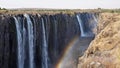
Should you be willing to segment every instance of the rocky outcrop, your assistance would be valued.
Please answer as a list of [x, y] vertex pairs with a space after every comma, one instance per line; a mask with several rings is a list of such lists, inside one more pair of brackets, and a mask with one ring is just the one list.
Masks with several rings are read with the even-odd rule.
[[17, 45], [16, 47], [16, 33], [15, 24], [14, 23], [12, 24], [10, 23], [15, 21], [14, 20], [13, 18], [9, 16], [5, 16], [1, 15], [0, 18], [0, 67], [3, 68], [13, 68], [11, 67], [15, 68], [17, 65], [16, 61], [17, 62], [16, 56], [17, 57], [16, 53], [17, 55], [16, 51], [17, 53], [16, 49]]
[[118, 13], [103, 13], [101, 14], [100, 15], [100, 20], [98, 26], [97, 35], [93, 41], [91, 43], [86, 51], [83, 56], [79, 58], [79, 61], [78, 68], [120, 68], [120, 14]]

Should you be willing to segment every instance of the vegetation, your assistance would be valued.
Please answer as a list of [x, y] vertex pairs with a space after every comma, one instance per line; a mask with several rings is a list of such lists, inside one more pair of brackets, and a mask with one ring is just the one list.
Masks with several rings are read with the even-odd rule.
[[99, 8], [97, 9], [101, 12], [105, 12], [114, 13], [120, 13], [120, 8], [118, 9], [105, 9]]
[[0, 6], [0, 10], [8, 10], [5, 8], [1, 8]]
[[4, 13], [13, 14], [17, 14], [28, 13], [37, 14], [35, 13], [44, 14], [52, 14], [61, 13], [65, 14], [63, 13], [67, 14], [65, 13], [70, 14], [72, 14], [80, 12], [82, 13], [83, 12], [96, 12], [101, 13], [105, 12], [114, 13], [120, 13], [120, 9], [104, 9], [100, 8], [94, 9], [47, 9], [33, 8], [25, 8], [15, 9], [11, 9], [1, 8], [0, 6], [0, 13]]

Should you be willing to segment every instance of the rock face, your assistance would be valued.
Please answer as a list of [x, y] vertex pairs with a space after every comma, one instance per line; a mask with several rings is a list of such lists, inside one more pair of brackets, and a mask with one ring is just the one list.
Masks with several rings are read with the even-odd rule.
[[16, 39], [17, 41], [16, 36], [16, 30], [15, 32], [16, 28], [14, 23], [11, 24], [11, 22], [14, 22], [14, 19], [9, 16], [5, 16], [1, 15], [0, 18], [0, 68], [12, 68], [13, 66], [13, 68], [17, 67], [17, 62], [16, 64], [17, 60], [17, 57], [16, 59], [17, 55], [17, 51], [16, 50], [17, 47], [16, 44], [17, 46]]
[[[0, 16], [0, 68], [55, 68], [55, 67], [59, 60], [62, 56], [66, 47], [67, 47], [71, 40], [72, 40], [77, 37], [81, 39], [81, 27], [84, 32], [85, 34], [86, 32], [86, 38], [89, 33], [91, 38], [91, 39], [88, 40], [87, 46], [94, 36], [94, 30], [96, 27], [97, 26], [92, 24], [96, 23], [95, 24], [97, 23], [97, 14], [91, 13], [77, 13], [73, 15], [60, 13], [58, 14], [49, 15], [43, 14], [42, 15], [36, 14], [16, 14], [18, 15], [2, 14]], [[81, 26], [80, 28], [80, 23], [84, 22], [85, 23], [81, 24], [82, 28]], [[79, 22], [78, 19], [81, 19], [82, 22]], [[77, 19], [76, 15], [78, 15], [78, 17]], [[86, 45], [84, 49], [87, 48]]]
[[103, 13], [101, 14], [100, 15], [100, 19], [97, 30], [97, 34], [95, 38], [91, 43], [86, 51], [83, 56], [79, 58], [79, 61], [78, 68], [120, 68], [120, 14], [116, 13]]

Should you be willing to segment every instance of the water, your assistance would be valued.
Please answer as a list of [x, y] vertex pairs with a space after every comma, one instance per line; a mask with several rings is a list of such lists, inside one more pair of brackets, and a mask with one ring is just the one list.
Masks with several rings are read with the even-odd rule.
[[[54, 68], [57, 63], [60, 59], [64, 53], [63, 54], [63, 50], [65, 50], [71, 41], [72, 40], [76, 37], [80, 36], [85, 38], [92, 37], [93, 37], [94, 34], [92, 30], [93, 29], [97, 26], [97, 23], [98, 21], [95, 15], [87, 13], [88, 14], [77, 14], [74, 19], [70, 16], [61, 15], [61, 14], [51, 16], [47, 15], [41, 15], [41, 17], [38, 13], [38, 16], [32, 15], [31, 14], [32, 19], [28, 14], [24, 14], [24, 16], [17, 15], [19, 16], [14, 17], [16, 30], [17, 36], [17, 49], [15, 49], [17, 53], [16, 52], [17, 56], [17, 67], [14, 68]], [[74, 53], [70, 52], [71, 55], [77, 53], [77, 48], [79, 54], [79, 47], [74, 46]], [[15, 47], [16, 42], [12, 42], [11, 45], [12, 43]], [[86, 43], [85, 41], [81, 41], [80, 43]], [[81, 35], [77, 35], [79, 34], [80, 31], [81, 33]], [[11, 39], [10, 41], [15, 41]], [[68, 59], [68, 57], [64, 57], [67, 59]], [[77, 19], [77, 20], [75, 19], [76, 17]], [[78, 46], [80, 46], [79, 43]], [[73, 55], [73, 56], [77, 57], [74, 55]], [[0, 67], [0, 68], [4, 68], [2, 67]], [[54, 18], [49, 18], [52, 17]], [[73, 21], [76, 20], [75, 22]], [[10, 35], [12, 35], [11, 33]], [[11, 55], [10, 57], [12, 57]], [[63, 64], [65, 64], [64, 62]], [[71, 18], [68, 18], [69, 17]], [[80, 25], [77, 25], [78, 24]]]
[[43, 45], [42, 50], [42, 68], [48, 68], [48, 47], [46, 38], [45, 27], [43, 17], [42, 20], [42, 33], [43, 31], [42, 36], [43, 34], [43, 38], [42, 47]]
[[77, 20], [78, 20], [81, 33], [81, 37], [86, 37], [86, 35], [83, 28], [84, 26], [81, 24], [83, 23], [80, 17], [77, 15]]
[[[81, 37], [94, 37], [95, 33], [93, 32], [98, 28], [96, 28], [98, 21], [94, 14], [90, 13], [88, 14], [83, 15], [77, 14], [76, 16], [78, 21], [81, 34]], [[83, 17], [85, 18], [80, 18]]]
[[33, 25], [30, 19], [29, 15], [25, 14], [23, 15], [25, 16], [27, 20], [27, 24], [28, 34], [28, 39], [29, 51], [29, 68], [34, 68], [34, 54], [33, 41], [34, 37], [33, 39]]
[[58, 50], [57, 41], [57, 22], [54, 18], [54, 45], [55, 57], [58, 55], [57, 48]]
[[18, 53], [17, 52], [18, 56], [18, 68], [24, 68], [24, 48], [22, 44], [23, 44], [22, 41], [22, 35], [21, 31], [20, 24], [17, 19], [18, 18], [14, 17], [16, 27], [17, 33], [17, 39], [18, 49], [17, 47]]

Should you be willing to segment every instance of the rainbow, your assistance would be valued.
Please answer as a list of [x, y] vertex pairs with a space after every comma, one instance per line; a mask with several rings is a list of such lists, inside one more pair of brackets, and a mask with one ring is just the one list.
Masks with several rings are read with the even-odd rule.
[[64, 52], [62, 56], [56, 65], [55, 68], [63, 68], [64, 67], [65, 59], [69, 56], [67, 55], [70, 51], [71, 49], [75, 44], [77, 40], [78, 42], [79, 37], [77, 36], [78, 37], [74, 37], [70, 42], [70, 44], [69, 42], [67, 46], [64, 50]]

